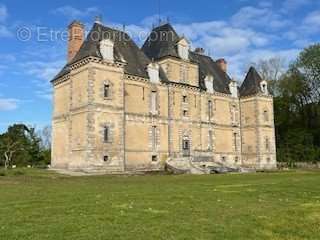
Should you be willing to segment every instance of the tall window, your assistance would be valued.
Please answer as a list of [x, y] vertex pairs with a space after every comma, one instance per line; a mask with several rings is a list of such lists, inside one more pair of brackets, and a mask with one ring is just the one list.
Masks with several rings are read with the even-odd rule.
[[180, 69], [180, 81], [183, 83], [187, 83], [187, 74], [188, 76], [187, 71], [187, 66], [183, 64], [181, 64]]
[[110, 96], [110, 85], [108, 84], [104, 84], [104, 98], [109, 98]]
[[237, 138], [237, 133], [232, 134], [235, 136], [233, 136], [234, 140], [234, 145], [235, 151], [238, 151], [238, 147]]
[[186, 95], [184, 95], [182, 101], [183, 99], [183, 103], [187, 103], [188, 100]]
[[151, 94], [151, 112], [154, 114], [158, 113], [157, 112], [157, 93], [156, 91], [152, 91]]
[[152, 128], [152, 150], [153, 152], [156, 151], [157, 145], [157, 128], [158, 127], [154, 126]]
[[269, 120], [269, 115], [267, 110], [266, 109], [263, 113], [263, 117], [265, 122], [268, 122]]
[[209, 149], [212, 150], [213, 148], [213, 131], [211, 130], [209, 130]]
[[212, 113], [213, 107], [212, 102], [210, 99], [208, 102], [208, 116], [210, 121], [212, 117]]
[[265, 139], [265, 147], [266, 151], [270, 151], [270, 140], [267, 136]]
[[236, 118], [236, 106], [234, 105], [231, 106], [232, 121], [234, 123], [235, 123], [237, 119]]
[[104, 127], [104, 142], [107, 143], [110, 141], [110, 131], [109, 127], [105, 126], [107, 127]]

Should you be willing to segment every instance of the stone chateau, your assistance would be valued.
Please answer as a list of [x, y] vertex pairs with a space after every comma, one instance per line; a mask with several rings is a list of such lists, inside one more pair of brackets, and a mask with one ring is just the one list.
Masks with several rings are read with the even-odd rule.
[[84, 25], [76, 20], [69, 25], [68, 60], [65, 66], [52, 81], [54, 92], [54, 99], [52, 153], [52, 167], [58, 169], [102, 171], [109, 173], [164, 170], [166, 166], [194, 171], [205, 171], [208, 167], [218, 165], [240, 168], [269, 169], [276, 167], [276, 152], [273, 107], [273, 97], [269, 94], [267, 82], [262, 79], [254, 68], [250, 68], [241, 86], [227, 75], [227, 62], [223, 59], [215, 60], [206, 55], [202, 48], [191, 50], [189, 41], [184, 36], [179, 36], [171, 25], [167, 23], [154, 28], [141, 49], [125, 32], [107, 27], [99, 21], [95, 22], [86, 39]]

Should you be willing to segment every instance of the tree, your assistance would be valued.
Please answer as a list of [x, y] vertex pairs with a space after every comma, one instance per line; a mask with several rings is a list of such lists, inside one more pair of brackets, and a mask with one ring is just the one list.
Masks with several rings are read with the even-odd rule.
[[0, 135], [0, 153], [3, 158], [4, 166], [6, 170], [12, 163], [15, 156], [24, 151], [25, 151], [25, 147], [27, 142], [26, 133], [28, 129], [25, 125], [21, 124], [16, 124], [18, 125], [14, 125], [8, 129], [7, 133]]

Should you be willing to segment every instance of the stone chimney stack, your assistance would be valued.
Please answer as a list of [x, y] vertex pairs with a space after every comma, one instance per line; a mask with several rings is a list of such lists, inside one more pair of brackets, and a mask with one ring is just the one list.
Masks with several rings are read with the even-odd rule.
[[203, 48], [196, 48], [195, 51], [195, 53], [202, 55], [206, 54], [205, 53], [205, 49]]
[[84, 26], [81, 22], [77, 21], [74, 21], [69, 25], [68, 30], [69, 37], [68, 42], [68, 55], [67, 59], [69, 63], [75, 56], [84, 42], [84, 38], [85, 32]]
[[222, 58], [223, 59], [218, 59], [216, 62], [223, 72], [227, 73], [227, 61], [226, 60]]

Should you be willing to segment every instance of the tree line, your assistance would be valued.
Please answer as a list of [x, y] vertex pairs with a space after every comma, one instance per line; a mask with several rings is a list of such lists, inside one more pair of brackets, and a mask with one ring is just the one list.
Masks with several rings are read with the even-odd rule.
[[320, 44], [315, 44], [303, 50], [299, 55], [295, 61], [291, 63], [287, 71], [283, 71], [284, 67], [284, 63], [283, 59], [275, 58], [258, 62], [255, 65], [263, 78], [269, 81], [270, 90], [274, 97], [274, 110], [277, 148], [277, 160], [280, 162], [286, 162], [292, 164], [296, 162], [320, 162]]

